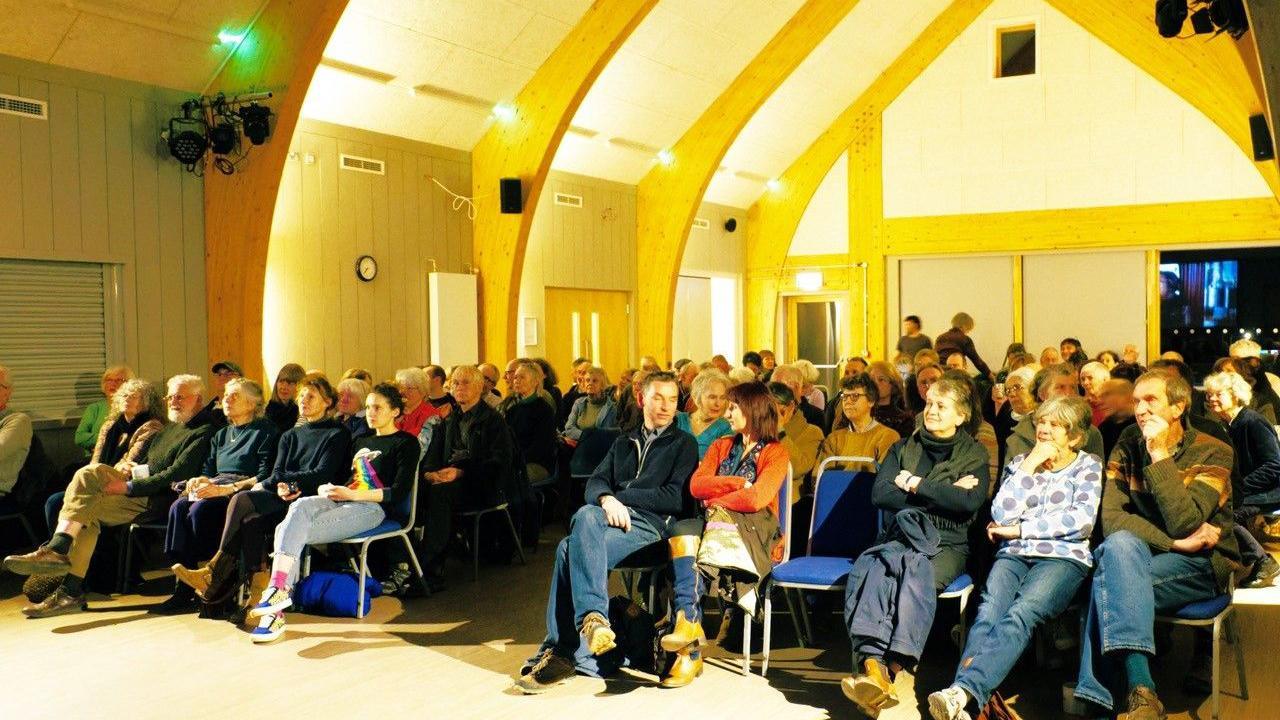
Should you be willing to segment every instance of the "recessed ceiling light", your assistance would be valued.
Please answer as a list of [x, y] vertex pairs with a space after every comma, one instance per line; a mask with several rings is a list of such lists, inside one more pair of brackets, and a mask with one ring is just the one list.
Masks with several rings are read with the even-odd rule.
[[235, 45], [241, 43], [245, 38], [245, 33], [236, 33], [226, 30], [218, 31], [217, 38], [220, 43], [226, 45]]
[[656, 154], [657, 161], [664, 166], [670, 166], [674, 161], [674, 153], [669, 149], [662, 149]]
[[493, 106], [492, 113], [496, 118], [504, 122], [509, 122], [515, 119], [517, 114], [516, 107], [509, 103], [498, 103]]

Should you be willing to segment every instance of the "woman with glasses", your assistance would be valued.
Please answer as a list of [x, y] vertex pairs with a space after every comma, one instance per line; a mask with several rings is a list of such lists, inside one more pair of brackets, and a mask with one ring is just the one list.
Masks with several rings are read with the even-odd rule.
[[1002, 402], [992, 423], [998, 445], [998, 467], [1005, 467], [1006, 443], [1018, 423], [1033, 412], [1037, 405], [1032, 384], [1038, 366], [1026, 365], [1009, 373], [1003, 384], [997, 386], [1001, 391]]
[[[817, 457], [817, 468], [829, 457], [842, 456], [857, 456], [872, 457], [878, 462], [882, 460], [894, 443], [900, 439], [899, 433], [877, 421], [873, 415], [873, 410], [879, 398], [879, 384], [866, 372], [841, 379], [840, 407], [833, 430], [821, 444]], [[841, 462], [840, 469], [854, 469]]]

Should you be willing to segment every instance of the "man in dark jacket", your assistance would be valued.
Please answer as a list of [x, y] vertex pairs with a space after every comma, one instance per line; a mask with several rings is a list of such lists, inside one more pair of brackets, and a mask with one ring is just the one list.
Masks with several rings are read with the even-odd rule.
[[691, 508], [687, 484], [698, 463], [697, 444], [693, 437], [672, 423], [678, 407], [679, 387], [675, 376], [666, 371], [649, 374], [642, 387], [643, 425], [619, 437], [586, 484], [585, 505], [574, 515], [569, 536], [558, 545], [547, 614], [547, 635], [537, 655], [527, 663], [515, 686], [527, 695], [543, 692], [569, 679], [577, 672], [602, 676], [617, 668], [616, 661], [602, 656], [615, 647], [615, 634], [608, 621], [608, 572], [632, 554], [655, 545], [665, 560], [671, 525]]
[[6, 557], [4, 563], [9, 570], [21, 575], [65, 575], [60, 587], [40, 603], [22, 608], [22, 613], [32, 618], [56, 616], [86, 610], [83, 583], [102, 525], [114, 526], [131, 523], [148, 510], [166, 508], [173, 499], [172, 484], [198, 475], [208, 454], [211, 431], [208, 412], [202, 412], [204, 385], [200, 377], [181, 374], [168, 380], [168, 424], [154, 436], [142, 464], [125, 463], [122, 470], [106, 464], [91, 464], [77, 471], [66, 492], [56, 531], [48, 542], [30, 553]]
[[435, 432], [422, 463], [424, 484], [420, 499], [425, 527], [422, 560], [437, 580], [443, 553], [452, 534], [452, 517], [456, 511], [489, 507], [508, 501], [512, 489], [513, 447], [506, 423], [499, 413], [482, 400], [484, 377], [475, 366], [458, 366], [453, 373], [452, 393], [459, 410], [451, 412], [442, 425], [443, 431]]

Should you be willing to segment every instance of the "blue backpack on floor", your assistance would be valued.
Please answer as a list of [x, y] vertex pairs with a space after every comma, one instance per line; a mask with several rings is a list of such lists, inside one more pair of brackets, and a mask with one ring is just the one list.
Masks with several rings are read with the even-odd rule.
[[[292, 600], [294, 605], [303, 612], [332, 617], [357, 617], [357, 579], [355, 575], [342, 572], [316, 571], [300, 581], [294, 589]], [[380, 596], [382, 592], [381, 583], [372, 577], [367, 576], [364, 591], [365, 595], [364, 606], [367, 612], [371, 605], [372, 598]]]

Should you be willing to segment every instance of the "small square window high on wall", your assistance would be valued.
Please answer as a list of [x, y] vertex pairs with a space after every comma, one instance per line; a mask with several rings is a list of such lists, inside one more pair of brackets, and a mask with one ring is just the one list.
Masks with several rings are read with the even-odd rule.
[[1026, 24], [997, 29], [996, 42], [996, 61], [994, 70], [996, 78], [1030, 75], [1034, 75], [1037, 71], [1036, 54], [1036, 28], [1034, 24]]

